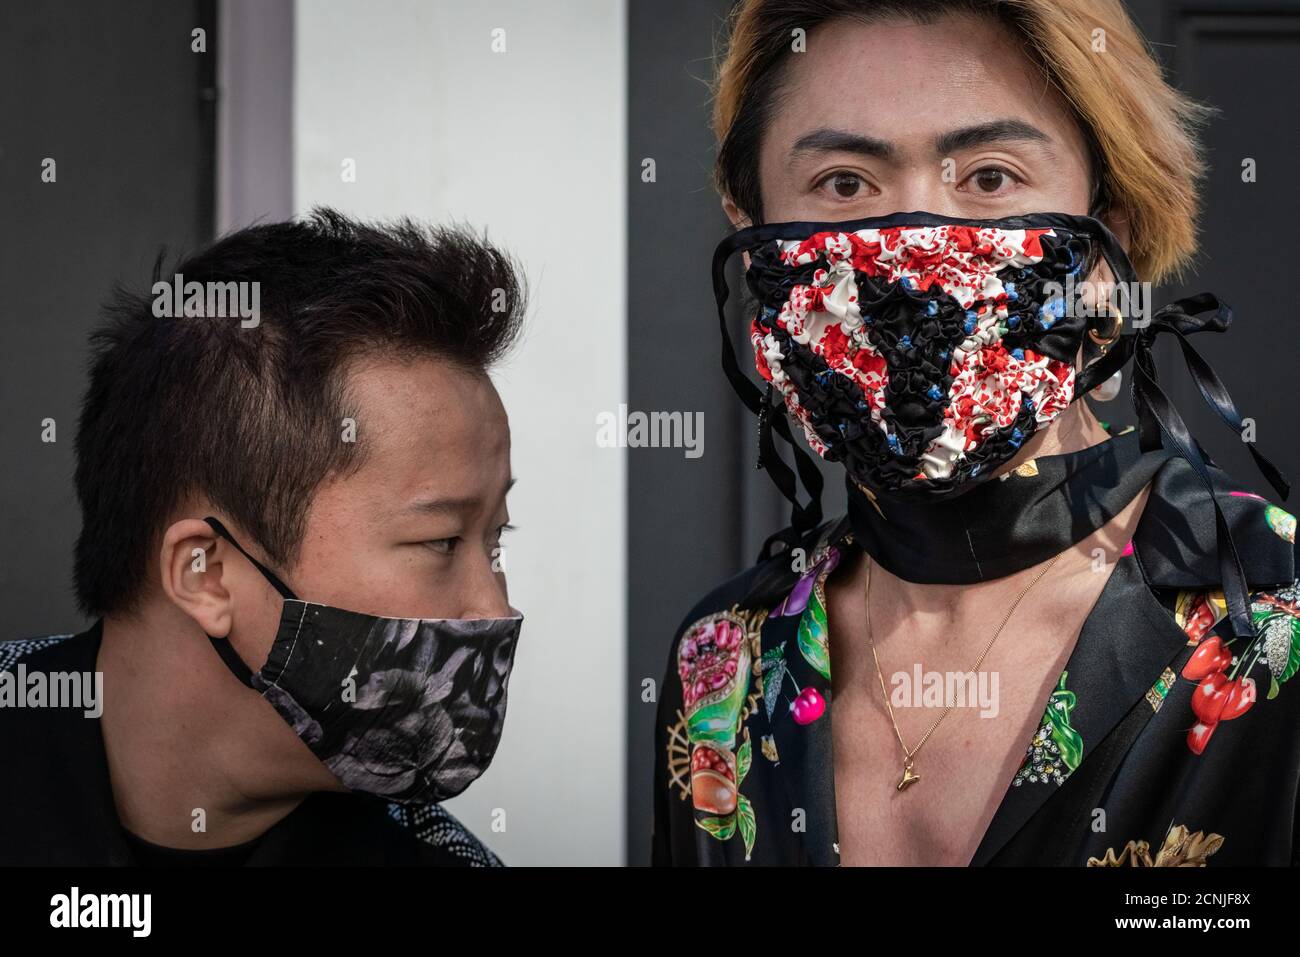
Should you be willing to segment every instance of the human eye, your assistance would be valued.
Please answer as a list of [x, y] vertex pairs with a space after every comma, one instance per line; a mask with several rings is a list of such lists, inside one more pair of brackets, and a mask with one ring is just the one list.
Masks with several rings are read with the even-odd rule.
[[425, 547], [436, 553], [447, 556], [452, 556], [455, 552], [457, 547], [461, 541], [460, 537], [456, 537], [428, 540], [421, 542]]
[[958, 184], [958, 190], [969, 185], [968, 192], [986, 196], [999, 196], [1004, 195], [1016, 186], [1023, 184], [1024, 180], [1002, 165], [990, 164], [978, 168]]
[[814, 186], [815, 191], [826, 198], [835, 201], [844, 201], [861, 199], [871, 194], [871, 185], [861, 174], [845, 170], [839, 170], [830, 173], [817, 181]]

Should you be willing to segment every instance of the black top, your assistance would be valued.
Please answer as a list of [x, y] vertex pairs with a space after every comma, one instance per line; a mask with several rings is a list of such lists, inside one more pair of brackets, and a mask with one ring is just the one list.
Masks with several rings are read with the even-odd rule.
[[[208, 849], [181, 849], [157, 845], [138, 836], [124, 828], [122, 833], [137, 864], [148, 867], [199, 866], [242, 866], [262, 842], [262, 836], [245, 843], [229, 847]], [[301, 804], [292, 814], [301, 809]]]
[[[1216, 498], [1227, 519], [1247, 577], [1256, 641], [1237, 638], [1225, 613], [1219, 577], [1214, 506], [1200, 478], [1184, 458], [1163, 457], [1132, 539], [1118, 558], [1080, 634], [1023, 757], [971, 861], [971, 865], [1285, 865], [1300, 862], [1297, 813], [1300, 790], [1300, 682], [1287, 683], [1300, 669], [1300, 582], [1296, 582], [1295, 517], [1212, 468]], [[689, 612], [671, 647], [656, 721], [654, 863], [721, 865], [760, 864], [835, 865], [839, 863], [831, 726], [834, 694], [830, 665], [835, 623], [827, 623], [824, 585], [842, 558], [862, 549], [848, 516], [805, 536], [802, 564], [778, 554], [721, 586]], [[1096, 528], [1111, 508], [1090, 509], [1090, 497], [1073, 495], [1068, 518]], [[974, 580], [978, 550], [962, 549], [957, 579]], [[1033, 548], [1052, 536], [1024, 527], [1005, 534]], [[1019, 493], [995, 479], [981, 495], [1010, 503]], [[904, 548], [885, 542], [889, 556], [916, 572], [925, 571]], [[1056, 507], [1021, 509], [1023, 521], [1053, 521]], [[1005, 483], [1037, 483], [1032, 467], [1009, 474]], [[791, 828], [793, 810], [805, 811], [806, 830]], [[1106, 811], [1105, 831], [1090, 827], [1098, 808]], [[1056, 551], [1081, 538], [1067, 528]], [[1047, 486], [1056, 481], [1050, 468], [1040, 475]]]
[[[438, 804], [398, 805], [363, 793], [319, 792], [309, 796], [257, 840], [233, 847], [208, 850], [185, 850], [156, 846], [123, 829], [114, 803], [99, 719], [84, 717], [81, 708], [1, 706], [0, 717], [0, 865], [417, 865], [500, 866], [500, 860]], [[0, 671], [22, 674], [65, 672], [94, 673], [101, 637], [101, 622], [81, 634], [0, 643]]]

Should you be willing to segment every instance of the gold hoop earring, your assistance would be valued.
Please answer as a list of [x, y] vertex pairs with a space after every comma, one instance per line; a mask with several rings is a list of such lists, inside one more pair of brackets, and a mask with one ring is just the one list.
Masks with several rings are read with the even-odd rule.
[[1115, 319], [1113, 329], [1109, 337], [1100, 337], [1095, 329], [1089, 327], [1088, 334], [1093, 342], [1102, 347], [1102, 354], [1115, 342], [1121, 337], [1125, 317], [1113, 303], [1110, 306]]

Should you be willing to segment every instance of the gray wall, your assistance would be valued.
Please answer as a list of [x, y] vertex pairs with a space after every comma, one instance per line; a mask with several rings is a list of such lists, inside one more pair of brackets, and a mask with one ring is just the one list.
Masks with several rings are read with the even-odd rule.
[[262, 221], [273, 222], [289, 219], [293, 213], [294, 0], [223, 0], [219, 5], [217, 148], [215, 195], [215, 228], [218, 235]]
[[[509, 713], [500, 747], [483, 778], [447, 806], [509, 864], [622, 864], [626, 805], [624, 689], [618, 682], [624, 672], [626, 451], [597, 444], [597, 418], [626, 399], [624, 303], [626, 160], [625, 22], [622, 4], [608, 0], [497, 0], [468, 4], [452, 0], [301, 0], [295, 10], [295, 208], [325, 203], [367, 218], [408, 214], [429, 222], [466, 221], [516, 257], [527, 276], [530, 303], [521, 342], [493, 373], [510, 418], [512, 466], [520, 481], [510, 494], [510, 517], [519, 529], [504, 541], [510, 599], [526, 616], [510, 686]], [[340, 160], [356, 161], [356, 182], [341, 179]], [[506, 40], [504, 53], [493, 52], [491, 39], [498, 28]]]

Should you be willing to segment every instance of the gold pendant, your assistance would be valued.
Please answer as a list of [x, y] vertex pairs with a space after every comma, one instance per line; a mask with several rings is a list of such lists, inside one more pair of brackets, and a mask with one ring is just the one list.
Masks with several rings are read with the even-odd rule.
[[914, 772], [912, 760], [910, 758], [904, 762], [903, 776], [897, 786], [897, 790], [902, 791], [914, 783], [920, 780], [920, 775]]

